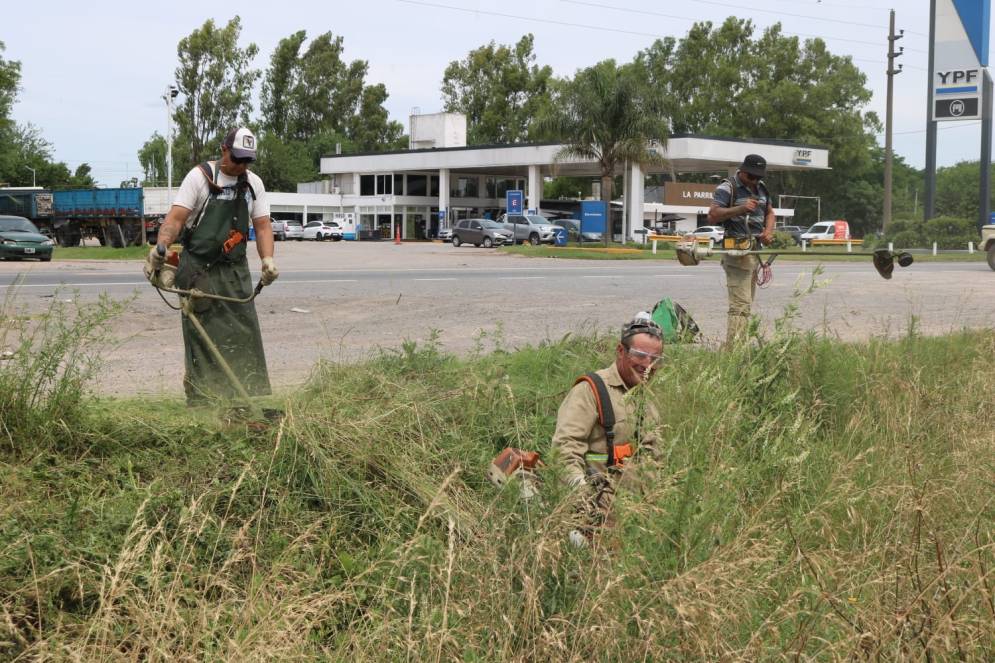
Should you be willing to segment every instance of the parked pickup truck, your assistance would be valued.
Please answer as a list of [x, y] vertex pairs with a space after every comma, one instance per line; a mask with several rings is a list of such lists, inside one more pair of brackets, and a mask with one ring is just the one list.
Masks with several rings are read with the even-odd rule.
[[995, 270], [995, 224], [991, 225], [986, 225], [982, 227], [981, 248], [987, 252], [987, 263], [992, 270]]
[[516, 215], [502, 214], [497, 221], [513, 233], [514, 241], [517, 245], [526, 241], [533, 245], [544, 243], [553, 244], [558, 227], [544, 217], [537, 215]]

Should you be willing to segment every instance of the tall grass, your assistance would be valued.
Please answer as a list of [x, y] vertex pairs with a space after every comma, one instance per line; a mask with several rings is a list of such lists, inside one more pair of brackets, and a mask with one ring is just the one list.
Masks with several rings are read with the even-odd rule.
[[97, 359], [103, 344], [108, 342], [108, 326], [126, 307], [127, 303], [102, 297], [94, 304], [81, 304], [77, 298], [58, 293], [52, 298], [48, 308], [39, 314], [29, 315], [24, 308], [17, 305], [15, 295], [19, 287], [16, 282], [7, 291], [0, 307], [0, 436], [10, 445], [56, 439], [69, 439], [83, 412], [83, 399], [87, 384], [97, 367]]
[[658, 457], [642, 459], [616, 503], [617, 522], [587, 549], [573, 549], [565, 538], [575, 519], [576, 498], [559, 487], [555, 462], [545, 470], [541, 502], [520, 502], [514, 488], [500, 491], [487, 484], [483, 472], [492, 455], [508, 444], [548, 452], [557, 406], [574, 377], [611, 360], [612, 339], [572, 336], [513, 353], [501, 350], [501, 339], [481, 338], [477, 354], [464, 360], [443, 353], [433, 341], [406, 344], [358, 366], [318, 364], [306, 385], [282, 404], [287, 417], [266, 432], [220, 421], [209, 411], [186, 412], [178, 403], [86, 403], [72, 434], [89, 445], [37, 448], [30, 439], [0, 455], [0, 658], [12, 660], [300, 660], [407, 661], [435, 660], [991, 660], [995, 655], [995, 453], [991, 332], [846, 345], [782, 327], [771, 339], [722, 355], [697, 347], [674, 347], [648, 393], [663, 415]]

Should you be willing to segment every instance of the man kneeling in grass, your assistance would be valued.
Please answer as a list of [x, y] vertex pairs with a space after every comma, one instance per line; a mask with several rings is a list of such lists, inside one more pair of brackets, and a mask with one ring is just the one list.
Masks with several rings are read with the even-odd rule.
[[577, 545], [585, 545], [596, 528], [606, 523], [616, 488], [622, 478], [624, 469], [646, 454], [652, 454], [657, 440], [658, 411], [643, 395], [639, 387], [650, 379], [662, 360], [663, 341], [661, 328], [644, 313], [623, 326], [614, 361], [609, 367], [579, 377], [559, 408], [552, 446], [563, 462], [567, 481], [584, 492], [589, 513], [582, 528], [571, 532], [571, 540]]

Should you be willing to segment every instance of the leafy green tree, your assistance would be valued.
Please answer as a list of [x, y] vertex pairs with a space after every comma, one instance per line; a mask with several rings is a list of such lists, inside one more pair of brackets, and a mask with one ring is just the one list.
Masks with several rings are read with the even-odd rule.
[[496, 45], [494, 41], [470, 52], [464, 60], [452, 61], [445, 70], [442, 86], [442, 94], [445, 110], [466, 114], [468, 125], [468, 144], [516, 143], [543, 139], [538, 119], [549, 111], [552, 101], [552, 69], [548, 66], [538, 66], [533, 52], [534, 38], [532, 34], [526, 34], [514, 46]]
[[258, 149], [258, 159], [252, 169], [264, 180], [267, 190], [295, 192], [297, 183], [318, 180], [319, 175], [315, 160], [311, 155], [308, 145], [300, 141], [292, 140], [282, 140], [270, 131], [260, 137]]
[[[652, 164], [661, 160], [650, 148], [651, 141], [666, 144], [667, 125], [661, 109], [657, 107], [653, 97], [647, 94], [648, 88], [641, 79], [641, 72], [631, 66], [618, 67], [614, 60], [605, 60], [589, 68], [579, 71], [573, 79], [564, 83], [556, 103], [556, 112], [543, 121], [544, 128], [565, 143], [558, 156], [557, 160], [575, 157], [597, 161], [601, 177], [601, 198], [610, 210], [615, 172], [627, 163]], [[607, 244], [612, 232], [606, 232], [604, 236]]]
[[[138, 158], [143, 170], [143, 186], [161, 186], [167, 183], [168, 179], [167, 166], [167, 156], [168, 148], [165, 137], [154, 131], [152, 136], [146, 141], [138, 152]], [[181, 178], [186, 173], [180, 173]]]
[[2, 54], [5, 50], [5, 44], [0, 40], [0, 182], [10, 182], [15, 179], [18, 156], [14, 144], [15, 124], [10, 115], [13, 106], [16, 101], [21, 79], [21, 67], [20, 62], [5, 59]]
[[179, 42], [177, 49], [180, 64], [175, 71], [176, 84], [184, 99], [175, 112], [178, 137], [174, 145], [174, 163], [191, 165], [218, 154], [218, 147], [227, 131], [238, 124], [247, 124], [251, 106], [252, 87], [261, 74], [250, 66], [259, 49], [251, 43], [243, 49], [238, 45], [241, 29], [240, 19], [237, 15], [222, 28], [217, 28], [212, 18]]
[[[965, 218], [977, 220], [979, 215], [980, 161], [964, 161], [952, 166], [937, 169], [935, 206], [937, 214], [941, 215]], [[991, 209], [995, 210], [995, 191], [992, 191], [992, 204]], [[995, 173], [994, 167], [989, 176]]]
[[296, 182], [317, 179], [320, 156], [334, 151], [337, 144], [347, 151], [376, 151], [403, 147], [403, 125], [390, 120], [385, 105], [388, 95], [383, 84], [365, 85], [368, 63], [361, 60], [349, 62], [343, 61], [343, 39], [328, 32], [318, 36], [304, 50], [307, 34], [302, 30], [280, 41], [273, 54], [263, 81], [261, 101], [263, 135], [258, 171], [271, 187], [293, 190]]
[[401, 149], [407, 146], [407, 141], [403, 139], [403, 125], [395, 121], [390, 121], [384, 104], [389, 96], [383, 83], [364, 87], [359, 104], [358, 112], [350, 116], [347, 128], [347, 133], [351, 139], [355, 149], [362, 151], [369, 151]]
[[[637, 55], [636, 65], [643, 69], [648, 86], [672, 121], [672, 132], [756, 139], [788, 139], [829, 148], [832, 171], [800, 173], [771, 173], [767, 182], [773, 194], [784, 193], [821, 197], [824, 218], [847, 218], [857, 233], [880, 228], [882, 195], [875, 162], [875, 133], [881, 126], [875, 113], [865, 110], [872, 96], [865, 77], [848, 56], [833, 55], [820, 38], [804, 40], [784, 35], [778, 23], [756, 35], [752, 21], [730, 17], [717, 27], [710, 22], [696, 23], [681, 40], [670, 38], [658, 41]], [[702, 63], [708, 63], [708, 74], [703, 76]]]
[[91, 175], [92, 169], [88, 163], [81, 163], [69, 178], [67, 184], [72, 187], [88, 188], [96, 186], [96, 182]]

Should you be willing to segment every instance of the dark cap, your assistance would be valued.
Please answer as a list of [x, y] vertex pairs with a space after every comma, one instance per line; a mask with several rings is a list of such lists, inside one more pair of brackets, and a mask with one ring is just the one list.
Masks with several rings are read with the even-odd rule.
[[225, 138], [222, 145], [228, 148], [234, 158], [255, 160], [256, 156], [256, 139], [253, 133], [247, 127], [240, 127], [230, 131]]
[[748, 154], [744, 159], [739, 169], [739, 170], [762, 178], [766, 175], [766, 161], [762, 156], [754, 154]]

